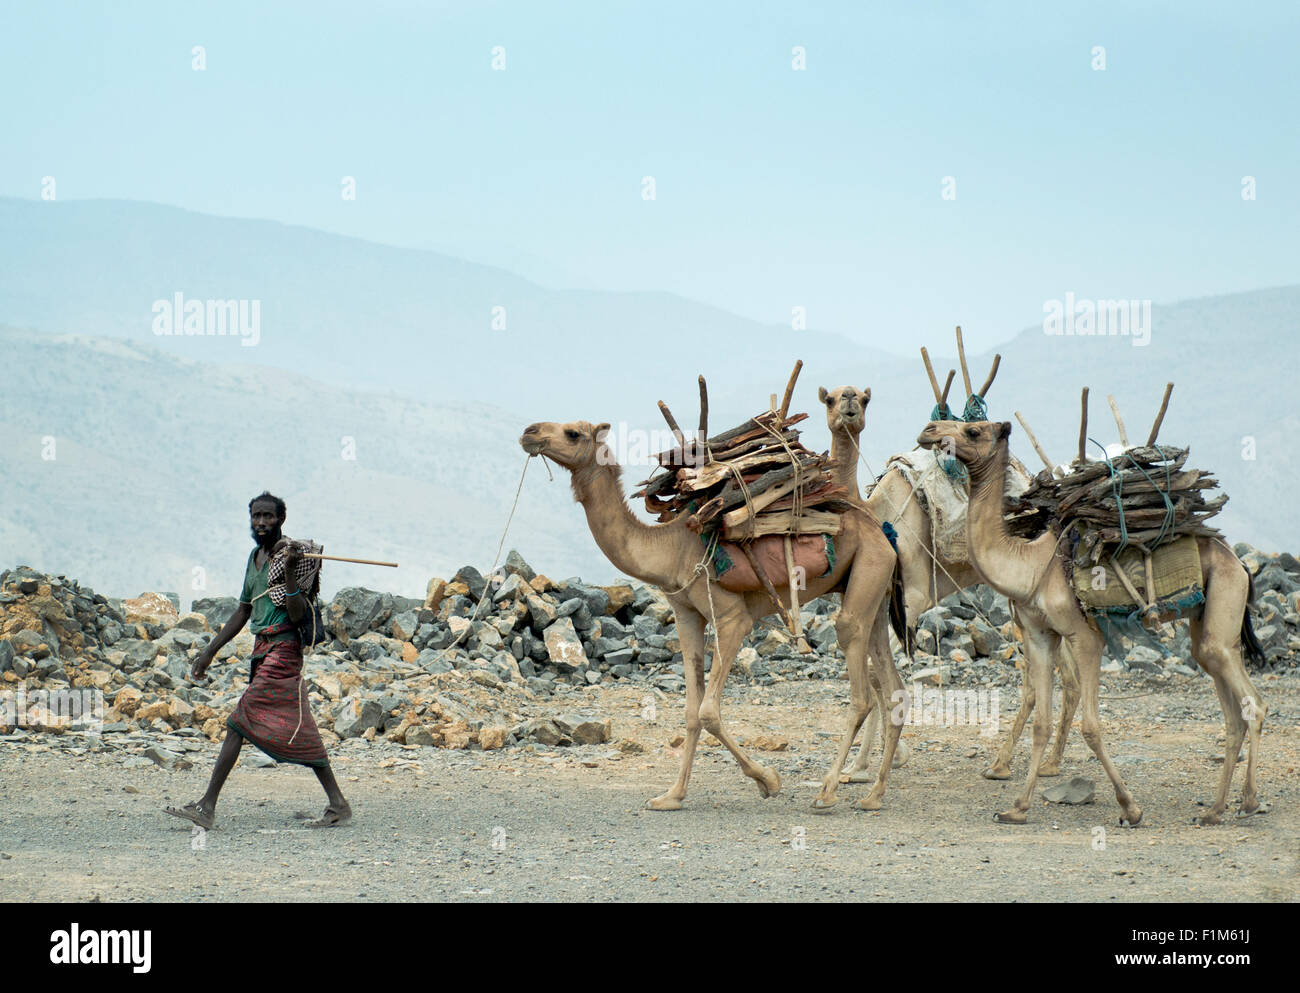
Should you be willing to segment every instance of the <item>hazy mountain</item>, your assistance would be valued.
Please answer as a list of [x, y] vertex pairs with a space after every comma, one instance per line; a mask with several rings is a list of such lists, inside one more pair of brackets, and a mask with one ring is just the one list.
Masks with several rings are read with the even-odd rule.
[[[868, 359], [873, 354], [835, 335], [765, 325], [669, 294], [544, 289], [511, 273], [430, 252], [397, 248], [269, 221], [220, 218], [154, 204], [125, 201], [43, 202], [0, 197], [0, 322], [52, 332], [119, 336], [195, 360], [263, 364], [286, 368], [339, 385], [444, 401], [484, 402], [521, 412], [530, 420], [608, 420], [641, 414], [658, 419], [654, 403], [670, 388], [693, 397], [696, 373], [714, 371], [722, 386], [774, 381], [764, 392], [781, 389], [795, 352], [811, 363], [839, 361], [849, 351]], [[245, 345], [238, 336], [155, 335], [155, 302], [172, 302], [178, 292], [184, 301], [257, 300], [260, 325], [256, 346]], [[494, 315], [506, 328], [493, 328]]]
[[[330, 553], [400, 562], [400, 570], [329, 563], [324, 574], [326, 591], [355, 584], [421, 596], [430, 575], [448, 576], [462, 564], [490, 567], [523, 467], [519, 418], [486, 405], [432, 404], [328, 387], [294, 374], [267, 369], [195, 363], [165, 355], [147, 345], [87, 336], [57, 336], [0, 327], [9, 385], [0, 423], [0, 561], [74, 576], [111, 595], [134, 595], [146, 589], [176, 590], [183, 598], [237, 593], [250, 547], [247, 502], [265, 488], [285, 498], [290, 512], [285, 532], [322, 541]], [[612, 576], [613, 571], [591, 541], [564, 477], [548, 485], [544, 467], [533, 461], [507, 542], [552, 575]], [[206, 588], [194, 589], [197, 567]]]
[[[793, 407], [811, 412], [804, 440], [820, 450], [830, 444], [815, 389], [851, 382], [874, 391], [862, 453], [877, 472], [889, 454], [910, 448], [934, 403], [919, 359], [901, 360], [828, 335], [763, 325], [667, 294], [546, 290], [499, 269], [269, 222], [215, 218], [157, 205], [110, 201], [53, 204], [0, 198], [0, 322], [38, 329], [0, 332], [8, 373], [0, 430], [0, 561], [76, 575], [113, 594], [163, 587], [192, 597], [192, 569], [207, 569], [207, 594], [234, 590], [247, 546], [246, 502], [265, 486], [290, 501], [289, 533], [314, 536], [333, 552], [402, 561], [401, 572], [330, 565], [327, 589], [358, 582], [418, 594], [430, 575], [491, 562], [524, 463], [515, 438], [533, 419], [608, 419], [624, 437], [664, 429], [653, 401], [666, 399], [686, 427], [696, 422], [696, 373], [709, 377], [715, 431], [765, 407], [798, 356], [807, 361]], [[1020, 409], [1055, 460], [1068, 460], [1076, 448], [1080, 386], [1092, 387], [1091, 436], [1116, 440], [1105, 394], [1114, 392], [1133, 439], [1145, 438], [1166, 380], [1177, 384], [1161, 439], [1193, 446], [1192, 464], [1216, 470], [1232, 500], [1218, 520], [1228, 536], [1274, 550], [1300, 548], [1287, 499], [1300, 480], [1292, 439], [1300, 426], [1288, 389], [1300, 350], [1293, 336], [1300, 316], [1300, 286], [1154, 306], [1149, 344], [1135, 347], [1133, 337], [1050, 336], [1034, 326], [1001, 345], [1003, 365], [990, 395], [991, 417], [1009, 420]], [[562, 473], [550, 484], [542, 464], [533, 462], [508, 542], [549, 574], [610, 578], [614, 572], [592, 543]], [[185, 298], [260, 300], [260, 343], [246, 348], [237, 336], [154, 335], [154, 303]], [[951, 328], [903, 334], [929, 346], [941, 373], [954, 364]], [[1029, 465], [1039, 465], [1017, 424], [1012, 447]], [[972, 377], [982, 383], [992, 356], [971, 355]], [[506, 331], [491, 330], [492, 306], [506, 306]], [[44, 438], [54, 438], [55, 459], [42, 459]], [[345, 437], [355, 440], [356, 460], [343, 458]], [[629, 489], [644, 474], [632, 468], [624, 479]]]

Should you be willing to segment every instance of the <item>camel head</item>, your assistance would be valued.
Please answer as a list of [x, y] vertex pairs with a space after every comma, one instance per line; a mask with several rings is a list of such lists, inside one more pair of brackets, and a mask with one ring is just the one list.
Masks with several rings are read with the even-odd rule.
[[541, 422], [529, 425], [524, 431], [519, 440], [521, 447], [530, 455], [541, 455], [574, 472], [598, 464], [607, 465], [614, 461], [612, 454], [604, 444], [605, 437], [610, 428], [610, 423], [593, 424], [585, 421], [563, 423]]
[[866, 408], [871, 398], [871, 389], [860, 390], [851, 386], [842, 386], [828, 392], [825, 387], [819, 387], [819, 399], [827, 407], [827, 425], [833, 433], [843, 429], [855, 437], [864, 429]]
[[969, 467], [976, 468], [989, 463], [1000, 447], [1005, 448], [1011, 432], [1011, 424], [1007, 422], [997, 422], [931, 421], [916, 439], [919, 446], [929, 449], [937, 449], [956, 458]]

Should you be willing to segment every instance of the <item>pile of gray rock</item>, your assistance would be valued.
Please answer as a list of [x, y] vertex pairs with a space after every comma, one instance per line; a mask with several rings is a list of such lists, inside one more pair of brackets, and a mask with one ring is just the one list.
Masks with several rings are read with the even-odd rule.
[[[681, 649], [670, 606], [660, 591], [634, 581], [599, 587], [574, 579], [551, 581], [512, 551], [502, 568], [488, 577], [467, 565], [449, 580], [433, 579], [423, 601], [355, 587], [341, 590], [323, 609], [331, 639], [309, 650], [306, 668], [311, 705], [327, 739], [386, 740], [407, 746], [496, 749], [527, 741], [550, 747], [611, 741], [611, 726], [593, 689], [614, 684], [631, 685], [651, 694], [680, 695], [685, 686]], [[246, 630], [223, 648], [203, 685], [186, 679], [194, 659], [236, 609], [231, 597], [198, 599], [184, 615], [174, 594], [150, 593], [123, 601], [104, 597], [67, 579], [21, 567], [0, 573], [0, 691], [88, 690], [102, 695], [104, 741], [115, 735], [141, 752], [150, 736], [170, 735], [169, 755], [182, 763], [186, 739], [220, 739], [226, 716], [246, 684], [253, 638]], [[898, 657], [905, 680], [973, 685], [1018, 685], [1018, 651], [1007, 601], [988, 588], [980, 586], [949, 598], [921, 617], [915, 658]], [[834, 625], [839, 597], [830, 596], [802, 607], [806, 652], [773, 614], [745, 639], [731, 678], [765, 686], [789, 679], [843, 679], [844, 664]], [[1300, 654], [1300, 562], [1288, 554], [1271, 556], [1241, 544], [1235, 550], [1254, 576], [1257, 595], [1256, 631], [1273, 667], [1294, 667]], [[1137, 629], [1113, 630], [1105, 671], [1194, 676], [1185, 621], [1153, 635]], [[143, 756], [161, 764], [172, 759]]]

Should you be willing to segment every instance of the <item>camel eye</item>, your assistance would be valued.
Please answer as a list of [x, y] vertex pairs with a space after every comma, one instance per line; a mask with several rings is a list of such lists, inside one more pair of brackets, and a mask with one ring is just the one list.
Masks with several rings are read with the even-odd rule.
[[979, 435], [978, 430], [972, 427], [971, 428], [967, 428], [966, 433], [969, 438], [973, 439], [977, 439]]
[[573, 429], [565, 429], [565, 435], [571, 440], [576, 441], [581, 439], [581, 433]]

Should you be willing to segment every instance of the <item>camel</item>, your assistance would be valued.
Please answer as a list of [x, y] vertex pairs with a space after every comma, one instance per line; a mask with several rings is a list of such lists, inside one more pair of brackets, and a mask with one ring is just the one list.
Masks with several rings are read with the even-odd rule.
[[[686, 675], [686, 736], [678, 777], [666, 792], [646, 802], [651, 810], [677, 810], [683, 806], [701, 728], [707, 731], [728, 749], [765, 799], [779, 792], [780, 776], [750, 759], [723, 725], [721, 711], [723, 686], [744, 637], [760, 619], [774, 611], [767, 592], [732, 593], [719, 586], [702, 539], [687, 527], [686, 515], [652, 526], [634, 517], [621, 484], [621, 468], [604, 442], [610, 424], [571, 423], [535, 423], [525, 428], [519, 443], [529, 455], [541, 455], [569, 471], [575, 499], [583, 506], [591, 532], [599, 548], [619, 571], [664, 590], [675, 615]], [[840, 773], [853, 740], [868, 711], [868, 652], [873, 625], [888, 623], [885, 608], [897, 577], [895, 553], [878, 525], [865, 511], [844, 513], [830, 576], [808, 579], [802, 600], [840, 591], [843, 603], [835, 626], [847, 659], [852, 703], [838, 752], [813, 804], [815, 810], [827, 810], [835, 804]], [[862, 810], [880, 809], [901, 727], [887, 729], [884, 760], [872, 790], [856, 803]], [[884, 655], [876, 665], [885, 693], [906, 695], [891, 652]], [[712, 620], [715, 631], [715, 648], [707, 685], [704, 678], [707, 624]], [[789, 606], [788, 588], [779, 594], [783, 609]]]
[[[1025, 824], [1050, 728], [1052, 657], [1061, 642], [1067, 643], [1077, 667], [1082, 709], [1082, 734], [1111, 781], [1126, 824], [1137, 826], [1143, 814], [1107, 754], [1099, 724], [1098, 691], [1102, 637], [1095, 622], [1081, 610], [1057, 554], [1059, 536], [1051, 528], [1033, 541], [1009, 535], [1002, 513], [1010, 422], [931, 422], [918, 438], [920, 446], [943, 445], [967, 466], [970, 475], [969, 546], [973, 566], [984, 581], [1014, 601], [1020, 616], [1032, 623], [1023, 625], [1029, 678], [1042, 705], [1035, 714], [1032, 757], [1025, 786], [1012, 809], [995, 815], [998, 822]], [[1220, 824], [1243, 738], [1249, 738], [1240, 814], [1259, 811], [1255, 782], [1255, 765], [1266, 706], [1245, 672], [1242, 645], [1253, 656], [1259, 652], [1247, 609], [1253, 593], [1251, 577], [1221, 538], [1198, 538], [1205, 603], [1190, 617], [1192, 655], [1213, 680], [1225, 716], [1226, 758], [1213, 807], [1200, 820], [1206, 824]]]
[[[915, 631], [920, 616], [950, 594], [975, 586], [981, 579], [969, 560], [953, 561], [936, 552], [932, 540], [931, 521], [915, 496], [912, 483], [898, 468], [891, 468], [881, 477], [863, 503], [878, 521], [892, 523], [896, 533], [897, 553], [902, 574], [907, 630]], [[844, 385], [833, 390], [819, 387], [819, 398], [827, 409], [827, 424], [832, 437], [831, 458], [837, 462], [836, 481], [847, 489], [851, 497], [861, 500], [858, 484], [859, 438], [865, 424], [865, 410], [870, 401], [870, 391]], [[1038, 774], [1047, 778], [1059, 775], [1064, 750], [1078, 701], [1078, 685], [1067, 649], [1060, 660], [1064, 693], [1061, 719], [1050, 754], [1043, 761]], [[1011, 758], [1037, 698], [1027, 678], [1018, 711], [991, 765], [983, 773], [984, 779], [1009, 780]], [[860, 749], [842, 778], [848, 782], [870, 782], [869, 761], [880, 715], [873, 701]], [[955, 371], [951, 369], [941, 394], [934, 380], [937, 405], [944, 408]], [[904, 765], [911, 754], [906, 742], [900, 740], [894, 759], [895, 768]], [[979, 394], [984, 396], [993, 382], [1000, 355]], [[873, 658], [889, 648], [873, 646]], [[1023, 619], [1015, 616], [1018, 627]]]

